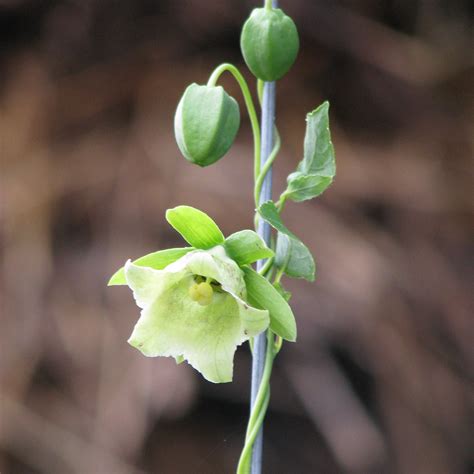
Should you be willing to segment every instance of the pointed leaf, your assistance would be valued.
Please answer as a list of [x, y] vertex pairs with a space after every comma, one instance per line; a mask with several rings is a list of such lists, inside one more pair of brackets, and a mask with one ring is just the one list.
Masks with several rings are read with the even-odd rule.
[[329, 127], [329, 118], [328, 114], [329, 106], [329, 102], [325, 102], [316, 109], [307, 115], [306, 119], [307, 123], [304, 144], [304, 158], [298, 165], [296, 172], [289, 175], [288, 180], [288, 186], [283, 195], [294, 201], [299, 202], [318, 196], [331, 184], [336, 172], [334, 149], [331, 139]]
[[270, 316], [270, 327], [274, 333], [286, 340], [294, 342], [297, 334], [296, 323], [293, 313], [287, 302], [271, 284], [269, 281], [249, 267], [243, 267], [244, 275], [247, 291], [247, 298], [249, 303], [253, 306], [269, 310]]
[[[167, 249], [151, 253], [141, 257], [133, 262], [135, 265], [152, 268], [158, 270], [160, 270], [177, 260], [187, 253], [194, 249], [191, 247], [187, 247], [183, 248], [177, 248]], [[125, 277], [124, 267], [122, 267], [111, 277], [108, 283], [108, 286], [121, 285], [126, 285], [127, 283]]]
[[170, 225], [191, 245], [196, 248], [203, 249], [209, 249], [224, 242], [224, 237], [221, 231], [214, 221], [206, 214], [199, 210], [189, 206], [178, 206], [174, 208], [166, 211], [166, 218]]
[[334, 151], [329, 126], [329, 103], [326, 101], [306, 116], [307, 125], [304, 143], [304, 157], [298, 166], [297, 171], [306, 174], [315, 174], [323, 176], [334, 177], [336, 172]]
[[296, 202], [301, 202], [316, 197], [324, 192], [329, 187], [333, 180], [333, 178], [319, 175], [305, 175], [294, 173], [288, 181], [287, 189], [284, 194], [290, 199]]
[[275, 263], [278, 268], [283, 268], [285, 273], [289, 276], [296, 278], [303, 278], [309, 281], [314, 281], [315, 275], [315, 266], [313, 257], [307, 247], [290, 231], [285, 226], [273, 201], [267, 201], [260, 206], [258, 211], [262, 218], [278, 231]]
[[283, 268], [286, 275], [295, 278], [303, 278], [309, 281], [314, 281], [315, 277], [315, 265], [314, 260], [308, 248], [298, 239], [293, 238], [278, 231], [276, 247], [275, 265], [279, 268]]
[[228, 255], [241, 266], [253, 263], [259, 260], [273, 257], [274, 253], [265, 243], [261, 237], [255, 232], [251, 230], [242, 230], [231, 235], [225, 240], [224, 247]]

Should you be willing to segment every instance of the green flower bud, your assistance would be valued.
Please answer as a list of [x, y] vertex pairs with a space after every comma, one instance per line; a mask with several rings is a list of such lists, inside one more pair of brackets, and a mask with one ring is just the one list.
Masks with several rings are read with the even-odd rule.
[[185, 91], [177, 107], [174, 124], [176, 141], [182, 154], [189, 161], [203, 167], [212, 164], [221, 158], [230, 148], [238, 131], [240, 123], [240, 114], [238, 105], [235, 99], [228, 95], [221, 86], [212, 86], [191, 84]]
[[285, 75], [291, 67], [295, 60], [299, 49], [299, 39], [297, 30], [293, 20], [280, 9], [255, 8], [244, 25], [241, 36], [241, 48], [246, 64], [254, 75], [259, 79], [266, 81], [276, 81]]

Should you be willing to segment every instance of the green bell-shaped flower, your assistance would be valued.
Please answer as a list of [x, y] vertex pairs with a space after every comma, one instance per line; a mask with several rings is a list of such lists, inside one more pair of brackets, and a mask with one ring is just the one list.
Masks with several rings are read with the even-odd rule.
[[215, 162], [225, 155], [232, 145], [240, 125], [240, 114], [238, 105], [235, 99], [228, 95], [221, 86], [212, 86], [191, 84], [185, 91], [177, 107], [174, 123], [176, 141], [181, 152], [187, 160], [200, 166], [207, 166]]
[[241, 49], [247, 66], [256, 77], [264, 81], [276, 81], [285, 75], [294, 63], [299, 49], [299, 39], [297, 29], [293, 20], [280, 9], [255, 8], [244, 24], [241, 35]]
[[268, 310], [255, 308], [246, 303], [246, 287], [243, 272], [235, 262], [228, 257], [223, 247], [219, 245], [209, 250], [193, 250], [161, 270], [136, 265], [128, 261], [125, 266], [125, 277], [128, 285], [133, 291], [138, 306], [142, 308], [141, 315], [128, 342], [147, 356], [172, 356], [178, 361], [186, 360], [208, 380], [216, 383], [232, 381], [234, 354], [238, 345], [268, 328], [270, 320]]

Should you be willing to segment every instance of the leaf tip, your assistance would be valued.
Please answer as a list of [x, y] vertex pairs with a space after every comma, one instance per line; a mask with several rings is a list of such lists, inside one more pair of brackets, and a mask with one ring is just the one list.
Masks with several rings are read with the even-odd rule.
[[169, 223], [171, 217], [174, 213], [176, 211], [177, 207], [175, 207], [173, 208], [167, 209], [165, 213], [165, 218]]
[[306, 119], [306, 121], [316, 115], [322, 113], [322, 112], [327, 114], [329, 110], [330, 105], [329, 101], [324, 101], [324, 102], [320, 104], [317, 108], [307, 114]]

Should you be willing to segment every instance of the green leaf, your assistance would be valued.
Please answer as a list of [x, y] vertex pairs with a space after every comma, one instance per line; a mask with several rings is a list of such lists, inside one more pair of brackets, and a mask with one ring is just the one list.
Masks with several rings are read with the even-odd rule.
[[224, 247], [228, 255], [241, 266], [253, 263], [259, 260], [274, 257], [274, 252], [269, 248], [268, 248], [263, 239], [255, 232], [251, 230], [242, 230], [231, 235], [225, 240]]
[[334, 150], [331, 138], [329, 126], [329, 103], [326, 101], [312, 112], [308, 114], [306, 119], [307, 125], [304, 143], [304, 157], [298, 166], [297, 170], [305, 174], [314, 174], [322, 176], [334, 177], [336, 172]]
[[262, 218], [278, 231], [275, 261], [275, 265], [279, 268], [283, 268], [284, 273], [290, 277], [299, 278], [303, 278], [309, 281], [314, 281], [315, 275], [315, 266], [313, 257], [307, 247], [290, 231], [285, 226], [273, 201], [267, 201], [260, 206], [258, 211]]
[[295, 173], [293, 177], [289, 179], [287, 189], [284, 194], [290, 199], [296, 202], [301, 202], [316, 197], [324, 192], [329, 186], [332, 183], [333, 179], [329, 177], [316, 175], [298, 175]]
[[249, 303], [253, 306], [269, 310], [270, 316], [270, 327], [273, 332], [286, 340], [293, 342], [296, 340], [297, 331], [295, 318], [291, 309], [287, 302], [271, 284], [269, 281], [249, 267], [243, 267], [244, 277], [247, 289], [247, 298]]
[[209, 249], [224, 242], [224, 237], [221, 231], [214, 221], [206, 214], [199, 210], [189, 206], [178, 206], [174, 208], [166, 211], [166, 218], [170, 225], [192, 246], [199, 249]]
[[299, 240], [282, 233], [278, 232], [277, 238], [275, 264], [279, 268], [283, 268], [284, 273], [289, 277], [298, 278], [303, 278], [309, 281], [314, 281], [315, 277], [315, 265], [314, 260], [308, 248]]
[[336, 172], [334, 148], [331, 139], [329, 127], [329, 118], [328, 114], [329, 106], [329, 102], [325, 102], [316, 109], [307, 115], [306, 119], [307, 123], [304, 144], [304, 158], [298, 165], [296, 171], [288, 176], [288, 186], [283, 195], [292, 200], [298, 202], [313, 198], [321, 194], [332, 182]]
[[[158, 251], [143, 256], [133, 262], [135, 265], [152, 268], [158, 270], [162, 269], [174, 262], [192, 250], [195, 250], [191, 247], [186, 247], [184, 248], [175, 248]], [[111, 277], [108, 283], [108, 286], [121, 285], [126, 285], [127, 283], [125, 277], [124, 267], [122, 267]]]

